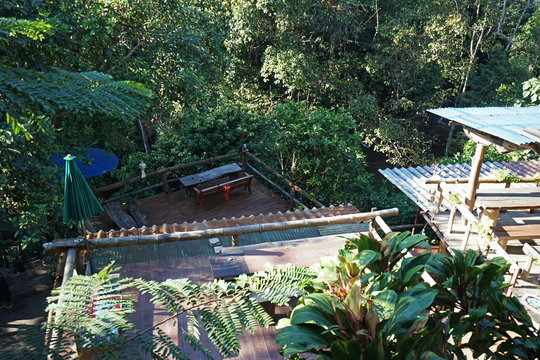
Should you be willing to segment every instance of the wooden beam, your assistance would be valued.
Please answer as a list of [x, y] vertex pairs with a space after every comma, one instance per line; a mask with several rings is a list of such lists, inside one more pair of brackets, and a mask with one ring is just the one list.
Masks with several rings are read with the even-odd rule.
[[[90, 248], [103, 248], [140, 245], [172, 242], [215, 237], [240, 235], [241, 234], [264, 232], [306, 227], [317, 226], [363, 221], [373, 219], [378, 216], [382, 217], [395, 216], [399, 214], [399, 210], [395, 208], [378, 211], [312, 219], [297, 220], [284, 222], [254, 224], [225, 228], [198, 230], [193, 231], [129, 236], [110, 238], [91, 239], [86, 240]], [[72, 238], [68, 239], [60, 239], [43, 245], [44, 253], [49, 253], [62, 251], [68, 248], [84, 248], [86, 244], [82, 238]]]
[[[438, 184], [442, 182], [445, 182], [449, 184], [461, 184], [466, 183], [470, 180], [467, 178], [425, 178], [425, 184]], [[487, 179], [479, 179], [478, 183], [505, 183], [505, 181], [500, 181], [493, 178]], [[517, 183], [533, 183], [538, 182], [538, 179], [530, 178], [521, 178]]]
[[475, 198], [478, 185], [479, 176], [485, 152], [486, 145], [478, 143], [474, 157], [472, 163], [471, 172], [469, 178], [469, 183], [467, 193], [466, 202], [470, 211], [472, 212], [474, 208]]

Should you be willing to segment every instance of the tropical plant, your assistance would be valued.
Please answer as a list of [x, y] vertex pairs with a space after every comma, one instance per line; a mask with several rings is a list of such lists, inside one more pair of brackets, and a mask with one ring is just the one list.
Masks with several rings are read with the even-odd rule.
[[540, 342], [539, 333], [519, 299], [505, 296], [504, 290], [511, 285], [504, 282], [504, 277], [511, 265], [505, 259], [497, 257], [489, 261], [474, 251], [470, 250], [466, 252], [454, 251], [454, 257], [446, 257], [439, 253], [434, 255], [426, 265], [426, 270], [440, 280], [431, 288], [437, 290], [437, 295], [434, 300], [426, 326], [429, 330], [419, 344], [425, 349], [438, 349], [434, 352], [445, 358], [465, 359], [464, 349], [471, 351], [474, 358], [501, 359], [517, 358], [522, 359], [536, 359], [540, 351]]
[[[183, 315], [187, 318], [187, 327], [179, 332], [185, 334], [184, 341], [209, 359], [213, 357], [200, 338], [201, 329], [205, 329], [209, 338], [223, 356], [231, 356], [240, 350], [239, 339], [244, 328], [252, 332], [259, 326], [269, 327], [274, 322], [255, 298], [259, 297], [279, 305], [287, 303], [290, 297], [296, 295], [302, 283], [313, 277], [313, 271], [289, 266], [279, 267], [269, 272], [260, 272], [250, 276], [244, 274], [231, 282], [216, 280], [210, 283], [196, 284], [187, 279], [171, 279], [161, 282], [111, 276], [115, 269], [110, 265], [92, 276], [74, 276], [63, 286], [53, 291], [53, 295], [48, 298], [48, 310], [55, 314], [54, 319], [46, 325], [46, 347], [39, 347], [39, 342], [43, 343], [43, 338], [29, 339], [28, 345], [33, 348], [34, 355], [49, 356], [56, 359], [64, 359], [90, 352], [101, 359], [137, 359], [149, 354], [156, 359], [188, 359], [187, 350], [177, 346], [168, 334], [159, 329], [160, 324]], [[169, 313], [162, 322], [147, 329], [137, 329], [127, 316], [135, 310], [135, 291], [150, 294], [152, 303]], [[10, 354], [10, 359], [17, 359], [16, 354]]]
[[[524, 359], [535, 359], [540, 350], [539, 335], [523, 306], [516, 297], [506, 297], [503, 292], [509, 285], [504, 282], [504, 275], [511, 265], [500, 257], [489, 261], [473, 251], [462, 252], [456, 251], [453, 258], [424, 251], [420, 256], [405, 258], [405, 253], [416, 248], [428, 248], [424, 236], [390, 233], [380, 243], [365, 236], [347, 242], [347, 250], [341, 250], [336, 258], [321, 261], [317, 278], [307, 282], [303, 289], [306, 293], [300, 300], [288, 319], [282, 319], [277, 325], [281, 328], [276, 340], [283, 345], [283, 355], [317, 354], [321, 359], [442, 359], [465, 359], [465, 351], [471, 351], [474, 358], [499, 359], [517, 358]], [[424, 270], [436, 278], [436, 283], [430, 287], [421, 281], [420, 276]]]
[[304, 287], [306, 293], [292, 312], [290, 319], [283, 319], [277, 324], [281, 329], [277, 337], [277, 343], [284, 345], [283, 355], [310, 353], [316, 354], [325, 359], [405, 359], [415, 354], [415, 344], [419, 339], [428, 316], [426, 312], [436, 296], [436, 291], [419, 281], [425, 264], [431, 255], [429, 251], [417, 257], [405, 258], [407, 252], [416, 248], [430, 249], [425, 236], [419, 235], [411, 236], [407, 233], [389, 233], [381, 243], [364, 235], [357, 239], [349, 239], [345, 250], [340, 250], [336, 258], [321, 261], [317, 278], [310, 281]]

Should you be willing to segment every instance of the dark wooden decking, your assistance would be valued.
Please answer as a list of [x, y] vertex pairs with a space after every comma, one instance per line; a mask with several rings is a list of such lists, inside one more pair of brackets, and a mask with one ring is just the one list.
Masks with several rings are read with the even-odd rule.
[[[213, 277], [209, 256], [199, 256], [149, 262], [145, 263], [133, 263], [125, 265], [121, 271], [122, 275], [158, 281], [164, 281], [170, 278], [187, 278], [196, 283], [212, 281]], [[274, 326], [267, 329], [261, 328], [257, 329], [253, 335], [246, 331], [240, 339], [241, 352], [230, 359], [240, 359], [251, 360], [255, 359], [266, 360], [282, 359], [278, 352], [280, 347], [275, 342], [276, 332]], [[146, 329], [166, 319], [168, 315], [167, 311], [156, 307], [149, 301], [150, 295], [139, 295], [136, 304], [136, 311], [131, 317], [139, 329]], [[186, 330], [186, 317], [179, 317], [176, 322], [173, 318], [161, 325], [160, 329], [170, 335], [177, 345], [185, 351], [190, 359], [207, 359], [202, 353], [193, 349], [190, 345], [185, 342], [183, 334]], [[201, 331], [201, 339], [207, 349], [211, 351], [212, 356], [216, 359], [224, 359], [210, 342], [205, 331]]]
[[192, 195], [186, 197], [186, 191], [182, 190], [167, 194], [164, 193], [136, 201], [138, 205], [147, 216], [150, 222], [156, 225], [198, 221], [245, 216], [255, 214], [282, 211], [288, 210], [288, 204], [278, 196], [260, 183], [253, 181], [253, 192], [251, 195], [243, 189], [236, 189], [230, 192], [229, 196], [230, 200], [225, 202], [223, 195], [217, 195], [206, 199], [202, 208], [196, 203], [196, 197]]
[[[250, 246], [243, 248], [236, 248], [235, 255], [230, 254], [225, 256], [243, 257], [250, 273], [265, 269], [267, 262], [274, 264], [294, 263], [299, 266], [308, 266], [319, 262], [320, 257], [337, 254], [338, 249], [343, 248], [346, 240], [340, 236], [330, 236], [275, 243], [259, 250], [252, 250]], [[164, 281], [171, 278], [187, 278], [196, 283], [213, 281], [216, 275], [212, 267], [212, 259], [217, 256], [195, 256], [182, 258], [127, 264], [120, 271], [120, 275], [158, 281]], [[253, 335], [246, 331], [240, 339], [241, 351], [230, 359], [263, 360], [283, 359], [279, 354], [280, 346], [275, 342], [276, 334], [275, 326], [267, 329], [258, 328]], [[149, 301], [150, 295], [138, 295], [136, 306], [136, 312], [131, 316], [138, 329], [146, 329], [166, 319], [168, 315], [166, 310], [156, 307]], [[185, 351], [190, 359], [205, 359], [204, 355], [185, 343], [183, 334], [186, 330], [186, 317], [180, 317], [176, 320], [170, 320], [160, 325], [160, 329], [167, 333], [179, 347]], [[215, 359], [224, 359], [208, 339], [206, 332], [201, 330], [201, 340]], [[281, 316], [291, 310], [289, 307], [276, 308], [276, 315]]]
[[[259, 182], [253, 180], [252, 186], [253, 193], [251, 195], [243, 189], [235, 189], [229, 193], [230, 201], [225, 201], [223, 195], [218, 195], [205, 199], [202, 209], [196, 202], [196, 197], [192, 194], [186, 197], [186, 190], [181, 190], [169, 193], [163, 193], [137, 200], [137, 204], [152, 225], [158, 225], [218, 219], [270, 213], [283, 212], [289, 209], [286, 202]], [[96, 231], [100, 229], [105, 231], [116, 228], [104, 212], [95, 216], [91, 221]]]

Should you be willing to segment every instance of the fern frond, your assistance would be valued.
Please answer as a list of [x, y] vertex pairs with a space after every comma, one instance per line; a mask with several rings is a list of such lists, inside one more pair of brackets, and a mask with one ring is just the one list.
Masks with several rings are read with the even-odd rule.
[[[267, 327], [273, 324], [273, 320], [261, 306], [260, 301], [269, 301], [279, 304], [285, 304], [291, 296], [297, 296], [305, 282], [315, 277], [313, 270], [299, 268], [292, 266], [283, 266], [269, 272], [260, 272], [252, 276], [242, 275], [233, 282], [218, 280], [209, 283], [195, 284], [187, 279], [168, 280], [161, 282], [127, 278], [117, 279], [109, 279], [110, 266], [94, 276], [74, 276], [59, 290], [54, 291], [49, 300], [49, 309], [56, 312], [57, 318], [50, 328], [59, 331], [54, 344], [61, 348], [65, 339], [72, 338], [82, 348], [103, 348], [103, 358], [120, 358], [114, 354], [131, 354], [136, 358], [137, 351], [133, 350], [133, 345], [157, 359], [187, 359], [184, 350], [178, 348], [169, 336], [159, 328], [162, 323], [179, 316], [186, 317], [185, 342], [211, 359], [211, 352], [205, 348], [200, 339], [200, 329], [204, 327], [210, 340], [223, 356], [232, 356], [240, 351], [239, 339], [245, 328], [252, 333], [259, 326]], [[133, 296], [127, 292], [133, 288], [137, 289], [143, 294], [150, 294], [152, 303], [167, 310], [171, 314], [164, 321], [145, 331], [135, 330], [125, 315], [134, 311]], [[131, 358], [123, 355], [121, 358]]]
[[212, 360], [214, 359], [209, 349], [206, 349], [202, 343], [199, 339], [200, 338], [196, 338], [190, 333], [186, 333], [184, 340], [187, 343], [194, 348], [193, 349], [197, 350], [205, 355], [208, 360]]
[[189, 356], [180, 348], [176, 345], [172, 339], [162, 330], [160, 328], [156, 328], [156, 333], [154, 336], [154, 342], [152, 354], [153, 358], [166, 360], [171, 359], [190, 360]]
[[237, 282], [243, 285], [250, 291], [271, 302], [281, 306], [287, 304], [290, 297], [297, 296], [299, 291], [305, 282], [316, 277], [316, 273], [311, 268], [300, 268], [293, 265], [278, 266], [274, 271], [258, 272], [251, 276], [243, 275], [237, 278]]
[[12, 38], [21, 35], [30, 39], [42, 41], [45, 35], [53, 33], [53, 26], [44, 21], [40, 20], [31, 20], [11, 18], [6, 18], [0, 17], [0, 41], [6, 42]]
[[113, 80], [110, 76], [94, 72], [77, 73], [56, 69], [46, 72], [42, 72], [0, 65], [0, 113], [9, 113], [16, 117], [21, 117], [28, 111], [37, 114], [45, 113], [49, 115], [59, 112], [93, 115], [98, 114], [125, 119], [130, 119], [142, 112], [149, 103], [153, 93], [142, 85], [134, 82]]

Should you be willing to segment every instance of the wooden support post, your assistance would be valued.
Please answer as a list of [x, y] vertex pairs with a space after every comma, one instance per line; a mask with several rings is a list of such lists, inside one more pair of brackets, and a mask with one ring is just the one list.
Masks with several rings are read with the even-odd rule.
[[451, 210], [449, 217], [448, 224], [448, 233], [452, 233], [453, 226], [455, 219], [455, 217], [457, 212], [457, 208], [455, 204], [453, 204]]
[[525, 281], [527, 281], [534, 261], [536, 261], [540, 260], [540, 253], [527, 243], [526, 242], [523, 246], [523, 251], [526, 256], [527, 254], [527, 260], [523, 268], [522, 274], [521, 278]]
[[161, 175], [162, 179], [163, 192], [166, 193], [170, 192], [169, 191], [169, 187], [168, 184], [167, 177], [166, 173], [162, 173]]
[[291, 210], [294, 209], [294, 201], [296, 193], [296, 190], [294, 184], [290, 189], [290, 196], [289, 207]]
[[239, 235], [233, 235], [232, 238], [232, 246], [235, 247], [239, 246]]
[[[378, 225], [375, 220], [375, 218], [371, 218], [369, 222], [369, 229], [368, 233], [369, 237], [375, 240], [378, 240], [379, 242], [380, 237], [378, 234]], [[373, 212], [377, 210], [377, 208], [373, 207], [372, 209], [371, 207], [371, 212]]]
[[391, 229], [384, 221], [380, 216], [376, 216], [374, 219], [378, 227], [379, 228], [386, 234], [390, 233], [392, 231]]
[[473, 223], [469, 222], [466, 229], [462, 242], [461, 247], [460, 245], [460, 250], [465, 251], [471, 232], [472, 228], [472, 224]]
[[467, 196], [465, 200], [466, 204], [471, 212], [474, 210], [475, 201], [476, 193], [478, 187], [479, 181], [479, 176], [485, 152], [486, 146], [477, 142], [477, 147], [472, 163], [467, 192]]
[[443, 191], [441, 187], [441, 184], [439, 184], [439, 185], [437, 188], [438, 195], [435, 200], [436, 200], [434, 213], [437, 215], [440, 213], [440, 208], [442, 204], [444, 198], [443, 193]]
[[[417, 210], [414, 222], [414, 225], [417, 225], [418, 224], [418, 220], [420, 213], [421, 210], [420, 207], [417, 207]], [[413, 227], [411, 233], [411, 235], [414, 235], [415, 233], [416, 227]]]
[[242, 164], [243, 172], [245, 173], [247, 172], [248, 154], [249, 150], [247, 148], [245, 144], [244, 145], [242, 149]]

